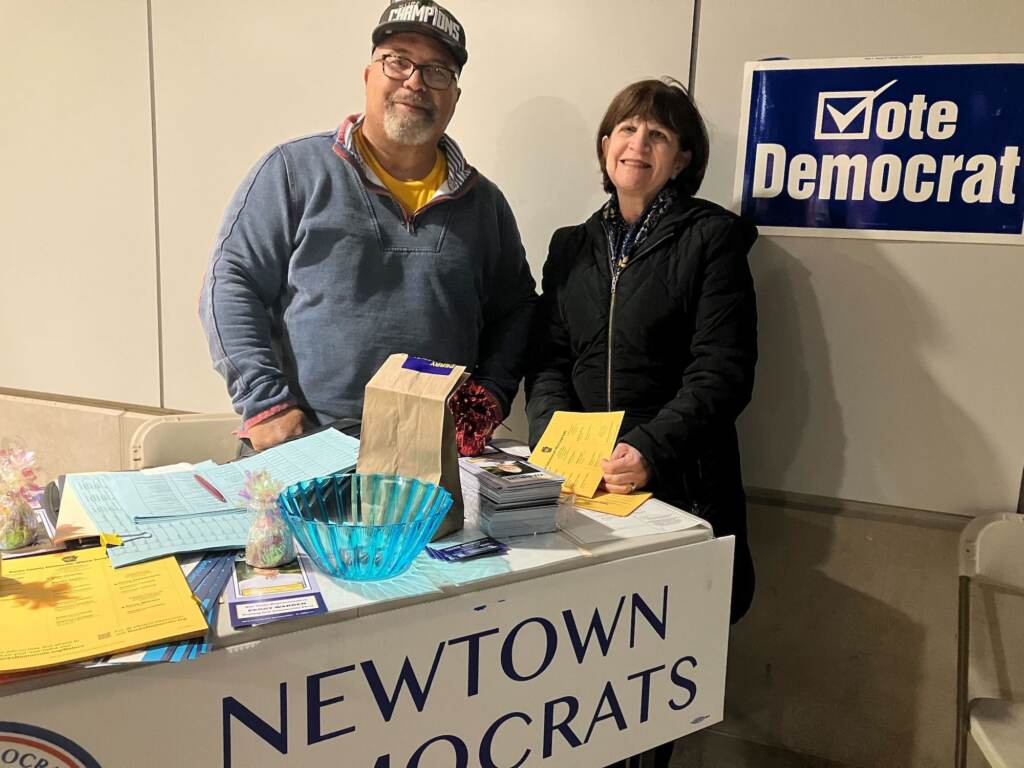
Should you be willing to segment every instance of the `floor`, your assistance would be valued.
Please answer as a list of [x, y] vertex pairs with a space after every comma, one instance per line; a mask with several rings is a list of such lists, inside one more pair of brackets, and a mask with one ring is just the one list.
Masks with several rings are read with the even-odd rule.
[[709, 730], [704, 730], [677, 741], [670, 768], [857, 768], [829, 760], [797, 753], [736, 738]]

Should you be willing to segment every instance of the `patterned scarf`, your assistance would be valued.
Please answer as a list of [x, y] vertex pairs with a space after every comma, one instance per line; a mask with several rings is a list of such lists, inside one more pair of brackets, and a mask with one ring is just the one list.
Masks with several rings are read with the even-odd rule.
[[677, 192], [666, 185], [648, 204], [636, 221], [631, 224], [626, 223], [622, 217], [617, 196], [614, 192], [603, 207], [601, 212], [603, 224], [608, 237], [610, 248], [610, 266], [613, 278], [617, 277], [633, 255], [654, 229], [664, 214], [677, 199]]

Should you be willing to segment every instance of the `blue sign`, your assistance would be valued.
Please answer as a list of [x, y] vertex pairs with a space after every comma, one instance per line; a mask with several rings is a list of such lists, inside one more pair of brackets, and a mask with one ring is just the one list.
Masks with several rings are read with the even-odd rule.
[[743, 212], [769, 234], [781, 234], [1024, 243], [1024, 173], [1020, 170], [1024, 130], [1024, 56], [957, 56], [829, 61], [772, 61], [747, 64], [737, 186]]

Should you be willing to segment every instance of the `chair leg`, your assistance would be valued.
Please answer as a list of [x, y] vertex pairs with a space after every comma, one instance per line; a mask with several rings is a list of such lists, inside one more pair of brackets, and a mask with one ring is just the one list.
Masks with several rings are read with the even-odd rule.
[[969, 636], [970, 630], [970, 580], [968, 576], [961, 575], [959, 579], [957, 677], [956, 710], [956, 747], [955, 768], [966, 768], [966, 755], [969, 726], [968, 693], [968, 671], [970, 648]]

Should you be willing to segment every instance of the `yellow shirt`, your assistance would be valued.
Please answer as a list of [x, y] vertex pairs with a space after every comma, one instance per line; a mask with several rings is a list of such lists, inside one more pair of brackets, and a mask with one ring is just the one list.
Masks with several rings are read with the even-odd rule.
[[366, 164], [378, 177], [391, 194], [397, 199], [408, 213], [414, 213], [431, 200], [447, 179], [447, 165], [445, 155], [438, 148], [434, 166], [425, 178], [417, 180], [401, 180], [392, 176], [380, 165], [361, 132], [357, 130], [353, 136], [360, 156]]

